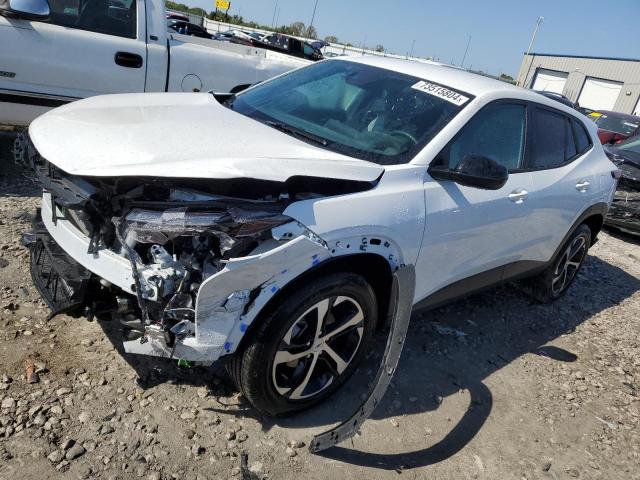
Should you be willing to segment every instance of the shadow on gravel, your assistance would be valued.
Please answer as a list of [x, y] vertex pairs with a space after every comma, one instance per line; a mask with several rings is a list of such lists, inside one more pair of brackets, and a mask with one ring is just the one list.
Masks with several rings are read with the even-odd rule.
[[[414, 316], [406, 345], [406, 351], [394, 380], [394, 391], [390, 391], [372, 417], [380, 419], [390, 416], [412, 415], [437, 409], [442, 398], [466, 389], [469, 396], [469, 406], [456, 425], [442, 440], [421, 450], [395, 454], [370, 453], [338, 446], [321, 453], [324, 457], [352, 464], [390, 470], [400, 470], [425, 466], [442, 461], [454, 455], [467, 445], [479, 431], [491, 413], [493, 400], [491, 392], [483, 383], [484, 379], [521, 356], [531, 354], [542, 356], [550, 361], [573, 362], [578, 358], [575, 354], [561, 348], [547, 344], [562, 335], [571, 333], [583, 322], [600, 312], [623, 301], [640, 289], [640, 281], [626, 272], [595, 257], [589, 257], [576, 283], [566, 296], [551, 305], [534, 304], [514, 286], [508, 285], [477, 295], [443, 308]], [[442, 323], [466, 335], [462, 336], [444, 336], [437, 333], [437, 329], [429, 327]], [[399, 408], [393, 409], [393, 398], [403, 399]], [[414, 403], [405, 400], [417, 396], [420, 400]]]
[[[362, 466], [398, 471], [437, 463], [454, 455], [466, 446], [480, 430], [491, 413], [493, 405], [492, 392], [483, 382], [489, 376], [521, 356], [534, 355], [543, 357], [550, 362], [574, 362], [578, 357], [573, 353], [548, 343], [562, 335], [571, 333], [583, 322], [600, 312], [622, 302], [640, 289], [640, 281], [622, 270], [591, 255], [585, 264], [575, 284], [563, 298], [550, 305], [540, 305], [530, 300], [514, 285], [502, 286], [432, 311], [414, 313], [408, 337], [398, 370], [386, 395], [371, 417], [378, 420], [394, 417], [405, 417], [405, 422], [410, 422], [411, 415], [437, 411], [444, 398], [465, 390], [469, 398], [468, 407], [455, 426], [441, 440], [420, 450], [394, 454], [372, 453], [339, 446], [320, 453], [324, 457]], [[356, 409], [381, 360], [379, 354], [372, 354], [340, 391], [317, 407], [287, 418], [262, 418], [246, 404], [228, 407], [219, 403], [208, 409], [230, 415], [257, 418], [266, 432], [276, 425], [293, 431], [330, 425], [343, 420]], [[174, 361], [123, 354], [119, 327], [106, 321], [103, 326], [108, 337], [138, 374], [142, 388], [148, 388], [166, 381], [212, 388], [213, 396], [228, 395], [234, 391], [226, 385], [211, 386], [221, 375], [220, 368], [179, 369]], [[379, 348], [371, 350], [381, 352], [384, 346], [384, 339], [379, 339]], [[376, 449], [385, 450], [385, 445], [377, 444]]]

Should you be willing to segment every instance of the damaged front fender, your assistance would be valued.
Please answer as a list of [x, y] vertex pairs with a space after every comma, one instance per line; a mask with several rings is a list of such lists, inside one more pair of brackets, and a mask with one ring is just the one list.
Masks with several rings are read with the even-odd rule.
[[205, 363], [211, 363], [221, 357], [234, 352], [248, 328], [266, 304], [282, 287], [308, 269], [328, 259], [331, 255], [326, 246], [321, 242], [308, 236], [301, 235], [286, 243], [264, 253], [229, 260], [223, 269], [210, 277], [201, 285], [196, 299], [195, 332], [185, 331], [183, 335], [177, 334], [174, 346], [168, 346], [160, 332], [154, 334], [152, 327], [146, 329], [147, 334], [142, 339], [124, 342], [125, 352], [176, 358]]

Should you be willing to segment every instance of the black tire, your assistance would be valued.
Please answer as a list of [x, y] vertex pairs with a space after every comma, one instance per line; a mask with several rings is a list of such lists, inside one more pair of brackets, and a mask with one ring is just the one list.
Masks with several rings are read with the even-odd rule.
[[[312, 280], [289, 293], [275, 309], [264, 317], [256, 319], [256, 328], [242, 348], [231, 357], [227, 364], [227, 370], [241, 393], [260, 413], [270, 416], [281, 416], [308, 408], [322, 401], [336, 391], [351, 375], [370, 345], [378, 315], [376, 298], [373, 290], [363, 277], [350, 273], [335, 273]], [[330, 299], [326, 305], [330, 306], [323, 329], [324, 338], [330, 337], [324, 344], [331, 344], [333, 352], [338, 352], [337, 342], [343, 344], [351, 357], [346, 367], [336, 376], [340, 367], [325, 350], [320, 349], [318, 355], [311, 352], [308, 356], [285, 363], [281, 357], [274, 370], [277, 355], [289, 355], [294, 348], [310, 350], [305, 336], [317, 332], [313, 317], [320, 318], [320, 309], [313, 310], [318, 305], [325, 305], [325, 299]], [[333, 378], [321, 390], [304, 398], [291, 399], [298, 390], [292, 386], [287, 393], [278, 392], [275, 378], [287, 380], [286, 372], [292, 371], [290, 379], [305, 377], [310, 369], [319, 374], [320, 385], [333, 366]], [[362, 329], [357, 325], [337, 334], [331, 333], [340, 327], [340, 316], [345, 318], [343, 325], [354, 321], [362, 316]], [[290, 330], [297, 333], [289, 335], [289, 342], [284, 341]], [[296, 397], [307, 391], [305, 387]], [[357, 344], [354, 336], [360, 336]], [[355, 347], [355, 353], [349, 353]], [[352, 320], [347, 320], [352, 313]]]
[[[591, 245], [591, 230], [586, 224], [580, 224], [562, 247], [550, 266], [538, 275], [523, 281], [523, 289], [529, 296], [542, 303], [550, 303], [563, 295], [575, 279], [587, 256], [588, 251]], [[561, 272], [565, 272], [566, 276], [563, 280]], [[567, 263], [576, 265], [575, 266], [567, 265]]]

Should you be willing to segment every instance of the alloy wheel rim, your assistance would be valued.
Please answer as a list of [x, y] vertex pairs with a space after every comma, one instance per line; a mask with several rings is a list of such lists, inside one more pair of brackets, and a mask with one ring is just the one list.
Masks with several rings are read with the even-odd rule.
[[272, 364], [272, 382], [278, 394], [290, 400], [299, 400], [308, 399], [320, 393], [330, 386], [350, 365], [359, 349], [364, 332], [365, 319], [362, 307], [356, 300], [348, 296], [333, 296], [321, 300], [308, 309], [296, 319], [282, 339], [274, 356]]
[[579, 236], [572, 241], [563, 254], [554, 273], [554, 277], [552, 281], [552, 291], [554, 295], [558, 295], [567, 288], [577, 273], [586, 254], [586, 241], [583, 236]]

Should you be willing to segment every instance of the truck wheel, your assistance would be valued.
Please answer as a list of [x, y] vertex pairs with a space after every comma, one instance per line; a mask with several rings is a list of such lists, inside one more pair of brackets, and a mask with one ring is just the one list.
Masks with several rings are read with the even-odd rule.
[[323, 400], [337, 390], [351, 375], [370, 345], [377, 318], [377, 302], [373, 290], [363, 277], [349, 273], [337, 273], [315, 279], [290, 293], [275, 310], [263, 318], [256, 320], [260, 323], [246, 347], [234, 355], [227, 365], [227, 369], [241, 392], [257, 410], [266, 415], [277, 416], [305, 409]]
[[549, 303], [562, 296], [575, 279], [587, 256], [591, 243], [591, 231], [587, 225], [581, 224], [573, 233], [560, 251], [557, 257], [548, 268], [537, 276], [524, 281], [523, 286], [524, 291], [533, 298], [543, 303]]

